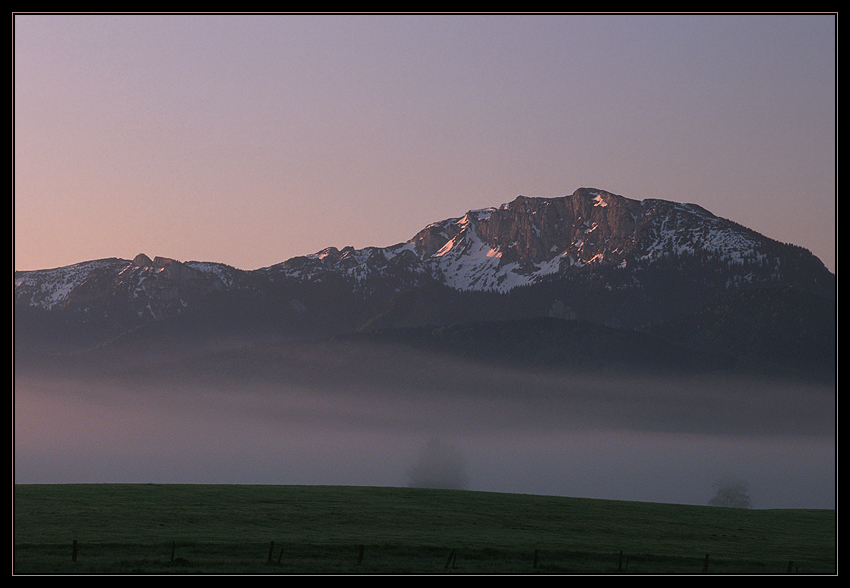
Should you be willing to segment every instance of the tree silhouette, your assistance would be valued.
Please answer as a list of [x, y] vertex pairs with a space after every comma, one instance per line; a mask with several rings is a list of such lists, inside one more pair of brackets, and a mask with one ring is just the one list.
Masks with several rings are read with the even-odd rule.
[[714, 506], [738, 508], [750, 508], [751, 504], [748, 492], [748, 486], [746, 481], [737, 479], [721, 481], [716, 484], [717, 490], [715, 496], [708, 501], [709, 505]]
[[409, 487], [452, 489], [467, 489], [468, 482], [465, 471], [465, 461], [459, 451], [454, 447], [444, 443], [438, 439], [431, 439], [422, 451], [416, 464], [407, 471]]

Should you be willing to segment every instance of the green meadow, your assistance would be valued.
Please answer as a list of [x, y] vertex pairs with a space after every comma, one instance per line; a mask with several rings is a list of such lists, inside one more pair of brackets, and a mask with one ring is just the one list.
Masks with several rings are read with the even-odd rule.
[[14, 485], [14, 574], [669, 574], [837, 574], [835, 510], [759, 510], [500, 493], [402, 488], [324, 486], [130, 484], [65, 484], [57, 485]]

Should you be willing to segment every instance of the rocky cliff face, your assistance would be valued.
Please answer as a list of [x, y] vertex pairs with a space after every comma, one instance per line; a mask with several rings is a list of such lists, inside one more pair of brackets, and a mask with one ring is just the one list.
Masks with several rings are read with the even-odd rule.
[[502, 252], [503, 261], [507, 263], [522, 260], [538, 263], [549, 262], [555, 256], [588, 262], [601, 254], [617, 254], [621, 256], [635, 248], [635, 229], [642, 216], [641, 203], [602, 191], [581, 189], [570, 196], [552, 199], [520, 197], [493, 211], [478, 223], [480, 232], [487, 241]]
[[618, 265], [627, 259], [644, 260], [659, 256], [701, 252], [738, 257], [751, 253], [769, 239], [715, 216], [698, 206], [659, 200], [632, 200], [600, 190], [582, 188], [570, 196], [550, 199], [521, 197], [500, 207], [467, 213], [467, 217], [442, 228], [442, 242], [431, 228], [428, 233], [428, 247], [422, 247], [423, 258], [430, 256], [463, 231], [465, 223], [471, 223], [494, 255], [500, 255], [501, 265], [517, 262], [544, 264], [559, 258], [558, 271], [564, 271], [568, 266], [595, 263], [602, 265]]

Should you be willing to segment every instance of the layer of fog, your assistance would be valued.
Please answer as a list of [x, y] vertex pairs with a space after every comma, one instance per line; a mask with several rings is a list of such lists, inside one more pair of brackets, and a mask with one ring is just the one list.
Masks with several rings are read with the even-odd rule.
[[647, 378], [593, 374], [556, 376], [448, 361], [386, 355], [372, 363], [356, 358], [277, 361], [262, 377], [247, 377], [244, 359], [219, 374], [207, 364], [201, 377], [191, 370], [139, 370], [130, 375], [93, 379], [76, 376], [43, 378], [30, 373], [15, 375], [15, 481], [19, 483], [185, 483], [407, 485], [409, 471], [428, 440], [437, 439], [458, 450], [465, 460], [467, 487], [473, 490], [543, 494], [705, 505], [714, 493], [716, 480], [732, 476], [748, 481], [753, 508], [835, 508], [835, 387], [713, 377]]

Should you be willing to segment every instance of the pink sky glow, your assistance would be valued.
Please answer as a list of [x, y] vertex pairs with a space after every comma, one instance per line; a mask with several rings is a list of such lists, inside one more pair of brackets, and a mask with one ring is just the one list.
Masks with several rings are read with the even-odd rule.
[[407, 240], [427, 224], [526, 196], [562, 197], [581, 187], [595, 187], [635, 199], [658, 198], [695, 203], [774, 239], [806, 247], [835, 272], [836, 154], [836, 15], [64, 15], [18, 14], [14, 16], [15, 270], [46, 269], [104, 257], [163, 256], [185, 261], [215, 261], [251, 270], [333, 246], [387, 246]]

